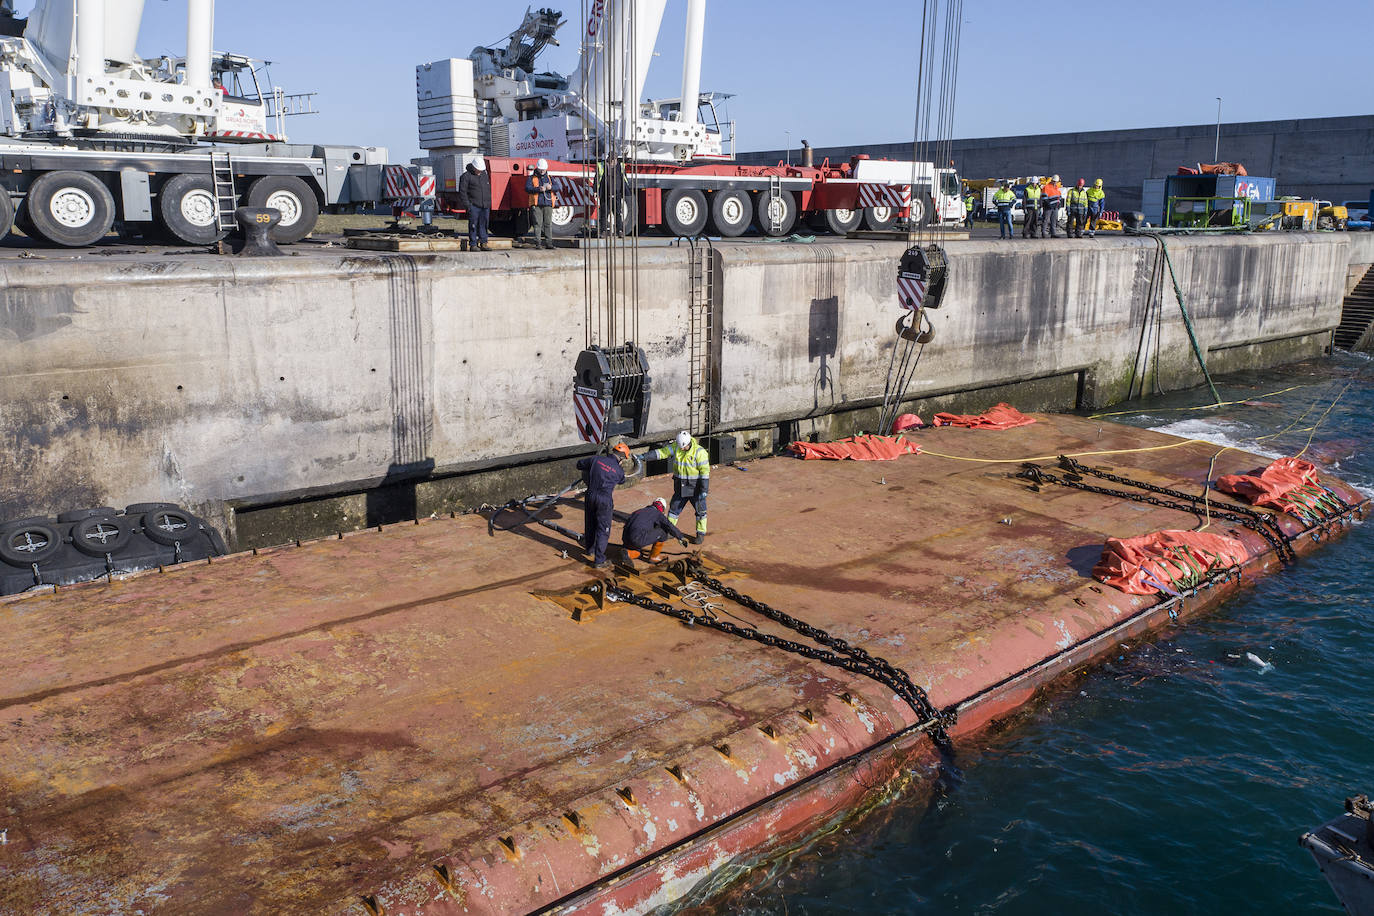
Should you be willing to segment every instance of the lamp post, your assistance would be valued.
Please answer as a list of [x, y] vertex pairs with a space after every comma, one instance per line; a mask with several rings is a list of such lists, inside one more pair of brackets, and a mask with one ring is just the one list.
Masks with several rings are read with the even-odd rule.
[[789, 166], [790, 164], [790, 130], [785, 130], [786, 144], [786, 161]]
[[1215, 97], [1218, 104], [1217, 108], [1216, 137], [1214, 147], [1214, 153], [1213, 162], [1219, 161], [1219, 141], [1221, 118], [1221, 109], [1222, 97]]

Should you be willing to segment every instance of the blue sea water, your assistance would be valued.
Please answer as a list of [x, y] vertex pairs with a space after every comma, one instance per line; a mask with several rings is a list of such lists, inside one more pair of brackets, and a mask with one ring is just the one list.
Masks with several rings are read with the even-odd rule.
[[[933, 801], [917, 780], [907, 792], [784, 859], [754, 869], [724, 891], [688, 906], [689, 911], [764, 914], [988, 913], [1338, 913], [1342, 911], [1297, 836], [1340, 812], [1344, 796], [1374, 789], [1374, 520], [1285, 571], [1259, 581], [1211, 615], [1137, 642], [1075, 681], [1060, 683], [1015, 720], [958, 748], [964, 781], [953, 793]], [[1212, 400], [1199, 391], [1125, 404], [1132, 412], [1115, 420], [1279, 455], [1298, 453], [1372, 493], [1374, 476], [1374, 363], [1340, 354], [1335, 358], [1223, 379], [1222, 398], [1247, 402], [1205, 412], [1178, 409]]]

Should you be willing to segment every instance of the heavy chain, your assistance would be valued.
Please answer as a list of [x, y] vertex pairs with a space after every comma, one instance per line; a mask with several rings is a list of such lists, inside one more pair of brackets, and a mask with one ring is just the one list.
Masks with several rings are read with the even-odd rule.
[[[958, 720], [953, 707], [937, 711], [924, 690], [913, 682], [907, 672], [851, 643], [742, 593], [709, 576], [697, 560], [689, 560], [689, 567], [695, 583], [802, 635], [826, 648], [821, 648], [763, 632], [754, 627], [721, 620], [712, 613], [716, 607], [703, 601], [702, 611], [678, 607], [643, 596], [617, 585], [607, 586], [607, 598], [643, 607], [677, 619], [690, 626], [701, 626], [733, 636], [775, 648], [867, 677], [889, 688], [913, 709], [942, 752], [949, 753], [952, 745], [947, 729]], [[706, 597], [688, 588], [687, 597]]]
[[1035, 463], [1026, 463], [1016, 476], [1029, 480], [1037, 484], [1052, 483], [1113, 498], [1127, 500], [1196, 515], [1205, 508], [1212, 516], [1237, 523], [1254, 531], [1265, 539], [1284, 563], [1296, 562], [1297, 556], [1290, 540], [1271, 515], [1244, 508], [1206, 503], [1202, 497], [1087, 468], [1067, 458], [1060, 458], [1064, 462], [1068, 462], [1092, 475], [1170, 497], [1169, 499], [1089, 484], [1076, 471], [1057, 476]]
[[[1072, 473], [1089, 475], [1110, 481], [1190, 501], [1210, 507], [1212, 503], [1207, 498], [1113, 474], [1102, 469], [1086, 466], [1067, 456], [1060, 456], [1061, 467]], [[1312, 489], [1321, 491], [1313, 510], [1314, 518], [1299, 516], [1308, 525], [1318, 524], [1326, 531], [1342, 516], [1350, 511], [1351, 506], [1332, 490], [1317, 483]], [[1225, 505], [1224, 509], [1253, 517], [1270, 526], [1281, 537], [1288, 539], [1272, 514], [1245, 506]], [[1327, 504], [1333, 504], [1330, 511], [1326, 511]]]

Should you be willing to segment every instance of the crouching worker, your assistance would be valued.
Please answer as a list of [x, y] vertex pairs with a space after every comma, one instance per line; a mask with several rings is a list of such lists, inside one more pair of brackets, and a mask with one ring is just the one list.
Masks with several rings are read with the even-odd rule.
[[624, 524], [622, 531], [622, 545], [628, 558], [632, 560], [638, 558], [646, 549], [651, 547], [646, 558], [651, 563], [660, 562], [664, 541], [671, 538], [686, 546], [688, 542], [686, 537], [665, 515], [667, 505], [663, 499], [657, 498], [649, 505], [632, 513]]
[[695, 544], [703, 544], [707, 531], [707, 497], [709, 488], [710, 466], [709, 454], [687, 431], [681, 431], [673, 443], [642, 453], [645, 459], [669, 458], [673, 463], [674, 494], [669, 506], [667, 520], [675, 525], [680, 514], [689, 501], [693, 504], [696, 524]]
[[[584, 533], [582, 545], [590, 553], [594, 566], [599, 568], [607, 565], [606, 553], [614, 514], [614, 489], [626, 480], [625, 473], [616, 455], [593, 455], [578, 461], [576, 467], [583, 475], [583, 480], [587, 487], [584, 498]], [[615, 447], [614, 452], [628, 455], [628, 448], [621, 443]]]

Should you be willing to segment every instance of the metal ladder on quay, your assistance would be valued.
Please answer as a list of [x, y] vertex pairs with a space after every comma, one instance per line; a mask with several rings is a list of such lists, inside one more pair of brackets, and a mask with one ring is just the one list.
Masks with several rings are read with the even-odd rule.
[[714, 412], [711, 394], [711, 377], [710, 352], [712, 333], [712, 292], [714, 277], [714, 253], [709, 240], [698, 239], [691, 242], [689, 253], [689, 320], [688, 353], [689, 360], [688, 425], [693, 435], [699, 437], [709, 436], [714, 426]]
[[228, 151], [212, 149], [209, 153], [212, 179], [216, 201], [217, 223], [219, 231], [229, 231], [239, 228], [235, 212], [238, 206], [238, 195], [235, 182], [232, 159]]
[[1334, 333], [1333, 345], [1336, 349], [1351, 350], [1358, 346], [1374, 325], [1374, 266], [1370, 266], [1354, 288], [1344, 299], [1341, 320]]

